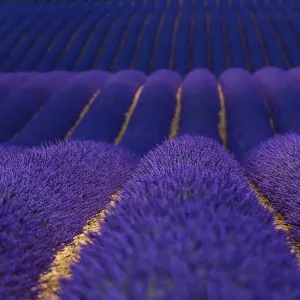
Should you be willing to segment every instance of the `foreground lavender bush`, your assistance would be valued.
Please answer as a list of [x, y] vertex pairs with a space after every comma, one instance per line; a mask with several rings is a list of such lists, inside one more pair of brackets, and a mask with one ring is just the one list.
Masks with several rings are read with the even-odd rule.
[[[285, 233], [273, 230], [273, 216], [260, 206], [257, 199], [243, 180], [235, 175], [242, 174], [236, 163], [221, 147], [214, 146], [211, 140], [199, 137], [183, 137], [172, 142], [168, 141], [148, 155], [141, 164], [150, 173], [131, 183], [123, 191], [121, 199], [102, 225], [101, 234], [92, 234], [93, 244], [83, 248], [80, 262], [72, 268], [73, 280], [62, 280], [61, 300], [78, 299], [245, 299], [296, 299], [300, 297], [299, 285], [300, 273], [297, 268], [295, 259], [285, 243]], [[216, 152], [207, 151], [203, 157], [198, 153], [202, 147]], [[175, 162], [171, 149], [181, 155]], [[224, 169], [218, 173], [221, 164]], [[150, 163], [145, 166], [145, 160]]]
[[75, 235], [79, 234], [89, 218], [104, 209], [110, 200], [110, 196], [122, 187], [131, 174], [136, 162], [135, 158], [128, 152], [108, 144], [91, 141], [66, 142], [19, 151], [13, 148], [13, 152], [6, 148], [1, 149], [0, 154], [4, 158], [0, 163], [0, 182], [3, 186], [0, 192], [0, 246], [0, 273], [1, 279], [0, 283], [1, 299], [23, 299], [34, 298], [35, 292], [30, 290], [37, 285], [39, 275], [48, 268], [52, 261], [56, 252], [66, 243], [70, 242]]
[[249, 154], [244, 163], [250, 178], [260, 191], [270, 202], [276, 213], [280, 213], [284, 218], [286, 223], [290, 225], [289, 237], [291, 238], [291, 242], [296, 246], [300, 243], [300, 175], [300, 135], [295, 133], [275, 137], [262, 144]]

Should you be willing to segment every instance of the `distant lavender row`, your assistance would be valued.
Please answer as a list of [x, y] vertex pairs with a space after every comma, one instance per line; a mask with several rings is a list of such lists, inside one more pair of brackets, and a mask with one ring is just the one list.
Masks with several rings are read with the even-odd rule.
[[[55, 70], [74, 71], [84, 71], [96, 68], [108, 71], [115, 71], [133, 68], [149, 74], [156, 70], [167, 68], [175, 70], [184, 76], [194, 68], [207, 68], [218, 76], [228, 68], [239, 67], [255, 71], [267, 65], [272, 65], [285, 69], [300, 65], [299, 46], [300, 24], [298, 16], [300, 7], [296, 0], [286, 0], [282, 1], [276, 0], [228, 0], [224, 1], [210, 0], [195, 1], [191, 0], [130, 0], [91, 1], [61, 1], [43, 0], [34, 5], [10, 4], [0, 4], [0, 18], [1, 22], [0, 33], [0, 72], [31, 71], [51, 71]], [[85, 6], [80, 4], [86, 2]]]
[[[195, 69], [184, 77], [171, 70], [160, 70], [148, 76], [138, 70], [124, 70], [116, 73], [94, 70], [79, 73], [60, 71], [45, 73], [18, 73], [14, 74], [0, 73], [0, 142], [18, 145], [31, 146], [59, 139], [90, 139], [114, 143], [117, 139], [119, 144], [139, 154], [144, 154], [173, 133], [178, 135], [187, 134], [199, 134], [220, 141], [219, 131], [221, 103], [220, 99], [224, 96], [225, 108], [225, 125], [228, 148], [240, 159], [250, 150], [276, 133], [300, 132], [299, 116], [300, 112], [300, 69], [296, 68], [286, 71], [273, 67], [261, 69], [252, 75], [246, 70], [235, 68], [225, 71], [218, 79], [206, 69]], [[177, 129], [171, 128], [175, 113], [179, 111]], [[218, 83], [221, 83], [222, 90], [218, 89]]]
[[0, 147], [0, 154], [0, 274], [0, 299], [35, 299], [38, 291], [32, 288], [37, 288], [40, 275], [47, 270], [54, 259], [55, 253], [65, 245], [71, 242], [73, 237], [81, 233], [88, 220], [104, 209], [110, 200], [112, 194], [121, 189], [129, 178], [137, 162], [136, 158], [126, 151], [104, 143], [89, 141], [70, 141], [56, 144], [24, 150], [17, 147], [10, 148]]
[[300, 274], [295, 257], [290, 252], [285, 242], [285, 233], [274, 229], [272, 215], [261, 206], [245, 181], [244, 173], [232, 156], [213, 140], [203, 137], [184, 136], [172, 141], [167, 141], [146, 155], [141, 161], [132, 180], [127, 183], [116, 206], [107, 217], [101, 228], [101, 234], [92, 234], [93, 244], [83, 248], [79, 263], [72, 267], [72, 280], [62, 280], [62, 291], [59, 296], [61, 300], [92, 299], [212, 299], [243, 299], [247, 300], [284, 299], [297, 300], [300, 296], [299, 282]]
[[[86, 4], [101, 5], [109, 4], [118, 5], [118, 4], [127, 5], [137, 3], [141, 5], [150, 4], [154, 5], [157, 4], [157, 0], [113, 0], [69, 0], [55, 1], [51, 0], [51, 1], [44, 0], [34, 1], [32, 0], [25, 3], [21, 1], [14, 0], [14, 2], [7, 0], [2, 0], [1, 4], [14, 6], [12, 5], [17, 4], [23, 4], [23, 6], [31, 4], [35, 5], [42, 4], [46, 6], [51, 4], [55, 5], [72, 4], [79, 4], [88, 5]], [[282, 1], [278, 0], [267, 0], [269, 1], [262, 0], [258, 1], [248, 0], [242, 0], [244, 1], [239, 0], [221, 1], [219, 3], [215, 0], [200, 0], [196, 2], [198, 5], [214, 7], [225, 6], [238, 6], [253, 5], [257, 5], [261, 7], [276, 4], [282, 4]], [[284, 4], [292, 4], [295, 6], [299, 3], [295, 0], [284, 0]], [[159, 2], [167, 6], [167, 0], [160, 0]]]

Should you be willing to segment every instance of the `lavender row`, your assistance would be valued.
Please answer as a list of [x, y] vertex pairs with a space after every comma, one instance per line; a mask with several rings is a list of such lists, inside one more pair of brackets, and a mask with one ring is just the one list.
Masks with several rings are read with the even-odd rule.
[[282, 220], [288, 229], [289, 240], [295, 251], [299, 254], [300, 238], [300, 205], [299, 201], [300, 197], [300, 175], [299, 171], [300, 165], [300, 138], [299, 133], [280, 135], [263, 143], [249, 153], [244, 160], [244, 165], [247, 171], [249, 178], [254, 184], [260, 193], [264, 195], [268, 201], [270, 206], [274, 211]]
[[0, 48], [0, 72], [31, 71], [51, 71], [55, 70], [74, 71], [84, 71], [96, 68], [108, 71], [115, 71], [133, 68], [148, 74], [163, 68], [170, 68], [184, 76], [194, 68], [207, 68], [218, 76], [228, 68], [237, 67], [244, 68], [252, 72], [270, 64], [285, 69], [300, 65], [299, 50], [300, 25], [298, 15], [300, 6], [289, 0], [282, 1], [276, 0], [249, 0], [245, 1], [235, 0], [221, 1], [213, 0], [199, 1], [139, 0], [83, 1], [60, 1], [55, 4], [51, 1], [33, 1], [40, 4], [21, 4], [16, 0], [15, 4], [1, 3], [1, 20], [0, 37], [2, 41]]
[[102, 224], [100, 234], [91, 234], [93, 244], [83, 248], [79, 262], [72, 267], [72, 279], [62, 281], [61, 300], [76, 299], [165, 299], [296, 299], [300, 297], [299, 283], [300, 275], [295, 257], [290, 252], [285, 240], [285, 232], [274, 230], [272, 214], [261, 206], [246, 182], [244, 172], [235, 160], [221, 145], [209, 138], [193, 136], [184, 136], [172, 141], [167, 141], [146, 155], [142, 160], [121, 194], [121, 198]]
[[[226, 143], [229, 149], [240, 160], [252, 149], [277, 133], [299, 132], [300, 128], [299, 116], [300, 112], [299, 68], [292, 69], [288, 72], [274, 67], [268, 67], [251, 74], [247, 70], [234, 68], [224, 72], [218, 79], [206, 69], [195, 69], [183, 78], [176, 72], [169, 70], [160, 70], [148, 76], [138, 70], [125, 70], [115, 73], [93, 70], [79, 73], [58, 71], [46, 73], [32, 73], [0, 74], [0, 142], [17, 145], [32, 146], [58, 139], [90, 139], [119, 144], [137, 153], [142, 155], [163, 141], [166, 137], [187, 134], [197, 134], [209, 137], [221, 142], [220, 125], [223, 120]], [[224, 119], [219, 118], [222, 109], [224, 113]], [[223, 109], [222, 98], [225, 104]]]
[[69, 141], [27, 149], [22, 149], [18, 147], [0, 147], [0, 154], [1, 158], [0, 165], [0, 271], [1, 276], [0, 287], [0, 299], [36, 299], [40, 285], [39, 279], [43, 273], [48, 271], [57, 251], [61, 250], [65, 245], [70, 243], [75, 236], [81, 233], [88, 220], [103, 210], [109, 202], [112, 194], [121, 189], [129, 178], [137, 162], [136, 158], [127, 151], [121, 149], [105, 143], [90, 141]]

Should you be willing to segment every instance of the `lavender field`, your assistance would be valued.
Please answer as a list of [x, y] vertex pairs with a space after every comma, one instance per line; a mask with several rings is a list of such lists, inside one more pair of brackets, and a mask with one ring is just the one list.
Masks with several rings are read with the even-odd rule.
[[19, 1], [0, 2], [0, 300], [102, 300], [300, 300], [300, 3], [290, 0], [213, 0], [75, 1]]

